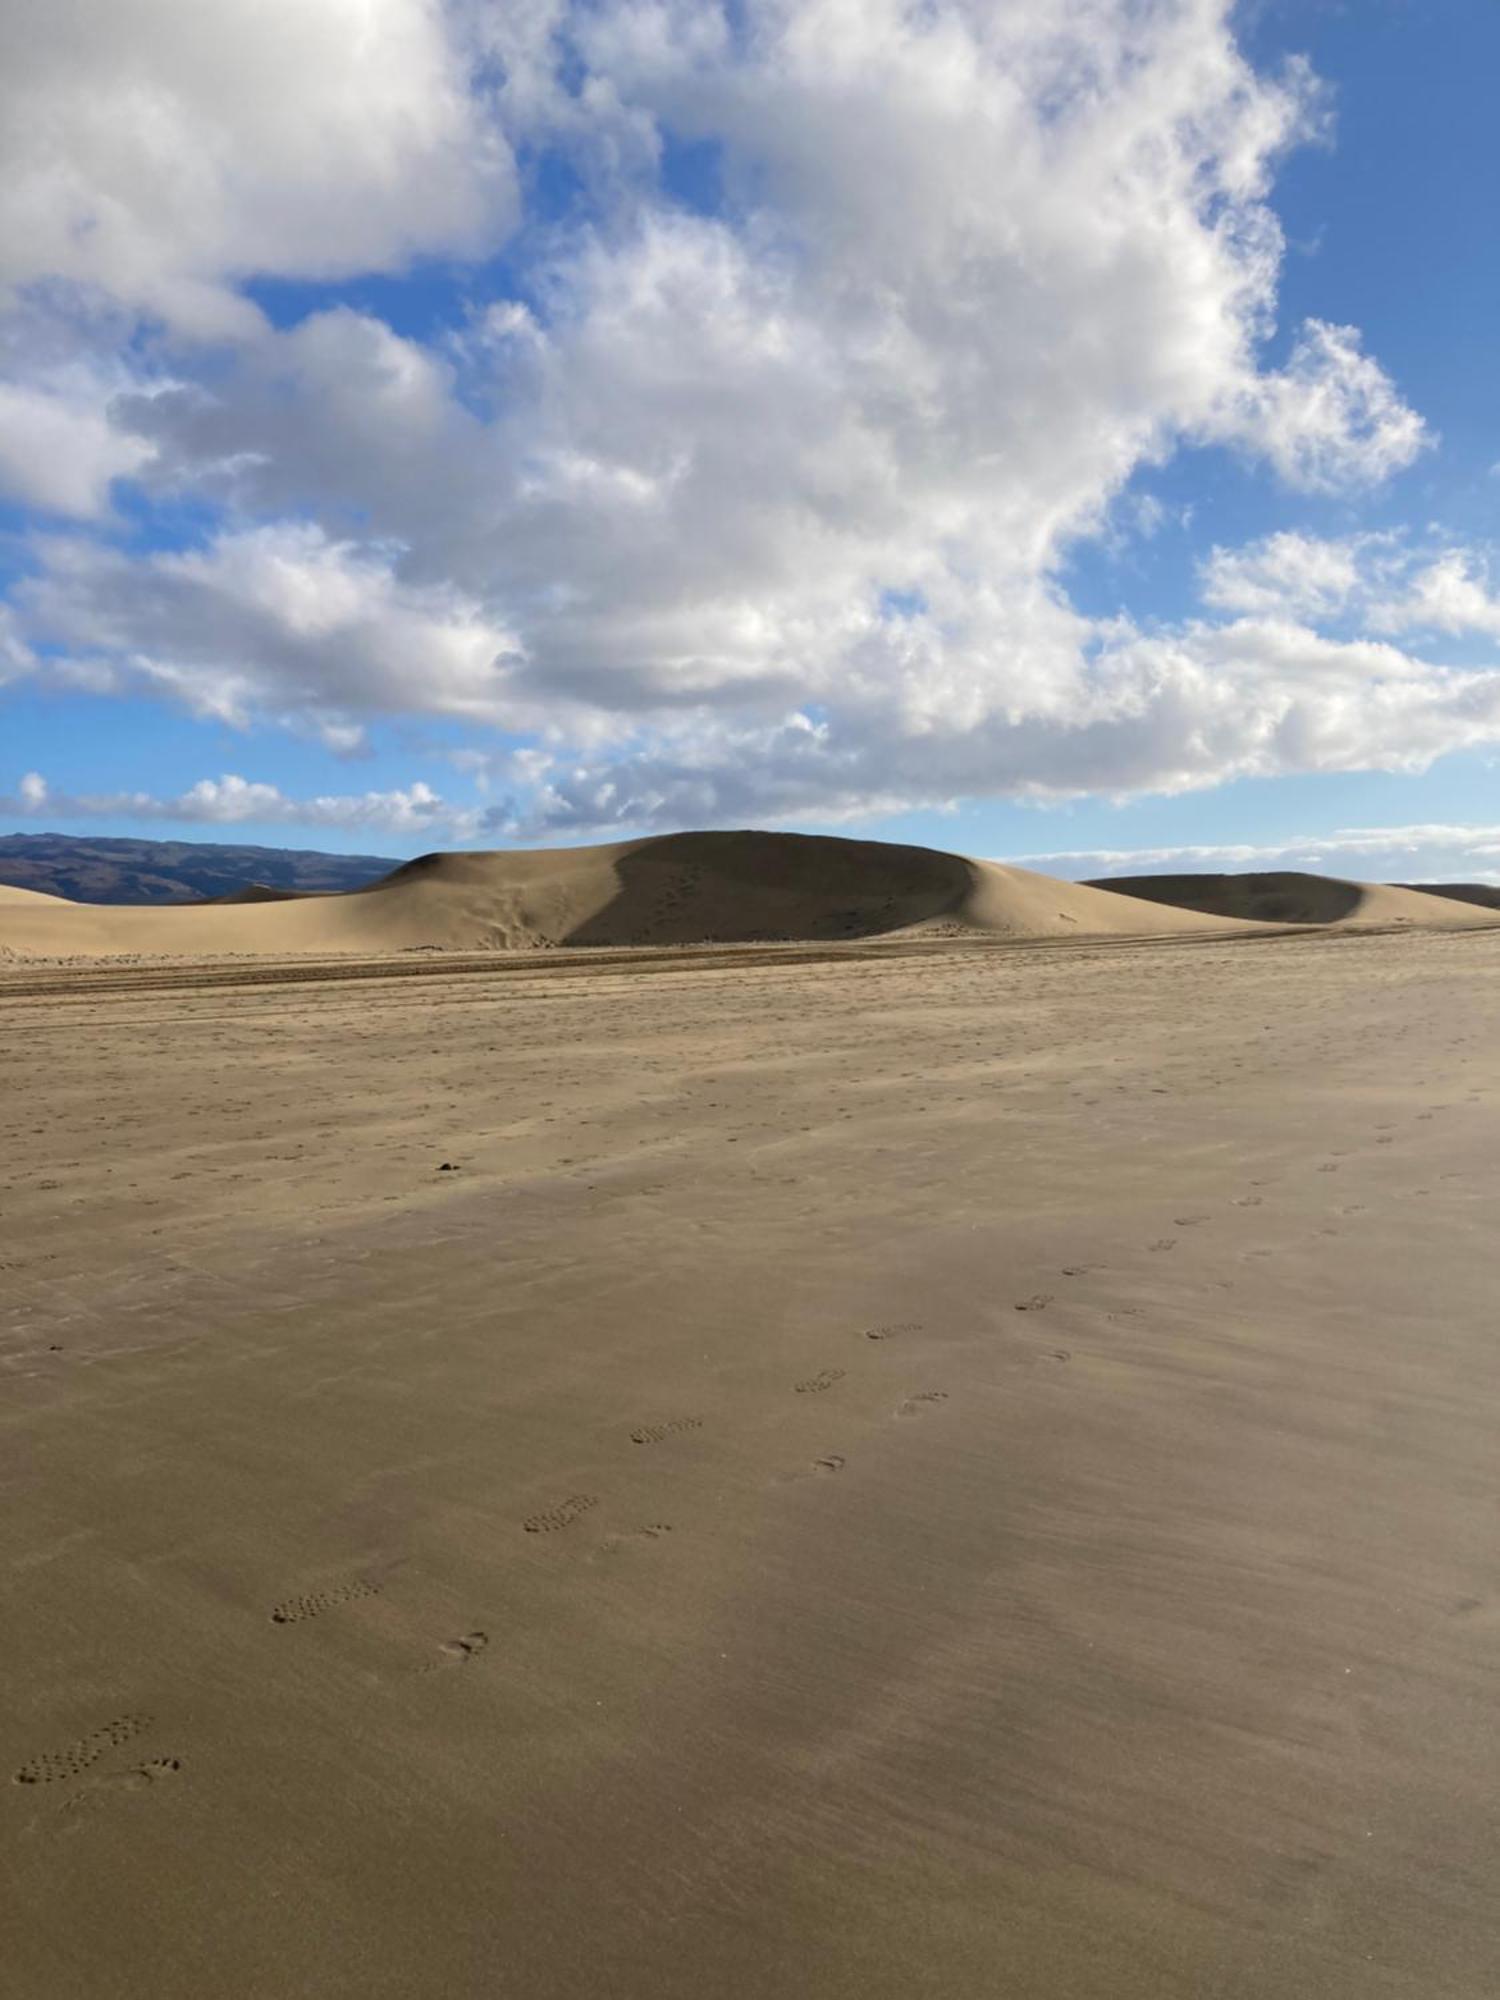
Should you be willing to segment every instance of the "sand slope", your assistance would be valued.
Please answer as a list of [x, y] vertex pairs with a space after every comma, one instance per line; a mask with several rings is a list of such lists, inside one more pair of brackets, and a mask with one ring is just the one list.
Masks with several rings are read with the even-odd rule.
[[35, 897], [0, 914], [0, 945], [22, 955], [56, 956], [374, 953], [411, 949], [523, 949], [562, 945], [615, 946], [861, 938], [950, 925], [1013, 937], [1172, 933], [1223, 929], [1223, 918], [1157, 907], [1095, 888], [920, 847], [780, 833], [711, 831], [567, 850], [434, 854], [406, 864], [369, 888], [336, 895], [240, 898], [185, 907], [104, 908]]
[[1480, 883], [1429, 883], [1420, 885], [1402, 885], [1425, 895], [1475, 904], [1493, 910], [1500, 910], [1500, 885]]
[[71, 907], [65, 899], [46, 893], [8, 884], [0, 883], [0, 908], [16, 908]]
[[1482, 925], [1496, 921], [1489, 912], [1477, 906], [1466, 908], [1449, 897], [1394, 885], [1365, 883], [1285, 870], [1271, 873], [1165, 875], [1115, 878], [1092, 885], [1165, 907], [1206, 913], [1221, 918], [1237, 918], [1284, 924], [1337, 925]]

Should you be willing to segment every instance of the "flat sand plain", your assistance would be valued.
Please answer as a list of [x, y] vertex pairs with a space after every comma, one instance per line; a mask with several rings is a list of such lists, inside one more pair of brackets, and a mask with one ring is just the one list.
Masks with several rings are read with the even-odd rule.
[[0, 1240], [3, 1988], [8, 2000], [700, 1999], [1013, 2000], [1491, 1999], [1500, 1988], [1500, 1340], [1496, 1337], [1500, 932], [1020, 946], [992, 944], [615, 956], [315, 967], [15, 968], [0, 975]]

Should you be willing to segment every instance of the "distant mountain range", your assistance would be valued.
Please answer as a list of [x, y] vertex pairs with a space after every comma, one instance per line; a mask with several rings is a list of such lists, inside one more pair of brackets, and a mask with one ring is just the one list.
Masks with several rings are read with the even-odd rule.
[[340, 891], [358, 888], [390, 872], [399, 863], [389, 858], [237, 845], [110, 838], [80, 838], [44, 833], [0, 836], [0, 883], [100, 905], [178, 904], [230, 895], [256, 885], [289, 892]]

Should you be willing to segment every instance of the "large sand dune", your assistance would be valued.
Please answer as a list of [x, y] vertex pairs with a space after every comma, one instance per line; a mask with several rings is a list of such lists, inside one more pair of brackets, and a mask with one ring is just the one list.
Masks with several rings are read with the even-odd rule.
[[1395, 885], [1367, 883], [1285, 870], [1271, 873], [1156, 875], [1098, 880], [1092, 886], [1163, 907], [1208, 914], [1221, 919], [1238, 919], [1283, 924], [1359, 926], [1390, 925], [1456, 926], [1493, 924], [1494, 913], [1476, 905], [1467, 907], [1456, 891], [1430, 893]]
[[182, 907], [97, 907], [28, 896], [0, 913], [0, 945], [19, 955], [58, 956], [373, 953], [426, 948], [466, 950], [854, 939], [946, 925], [1012, 937], [1178, 933], [1223, 929], [1223, 919], [1153, 907], [1110, 892], [920, 847], [780, 833], [710, 831], [565, 850], [435, 854], [413, 861], [368, 888], [342, 894], [288, 897], [271, 892]]

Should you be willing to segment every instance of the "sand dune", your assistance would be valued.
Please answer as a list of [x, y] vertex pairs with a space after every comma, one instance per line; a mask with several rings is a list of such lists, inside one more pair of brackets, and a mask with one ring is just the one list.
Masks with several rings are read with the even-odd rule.
[[1428, 883], [1417, 885], [1402, 885], [1425, 895], [1471, 903], [1493, 910], [1500, 910], [1500, 885], [1475, 883]]
[[65, 899], [43, 892], [0, 883], [0, 908], [24, 908], [28, 909], [70, 907]]
[[1494, 923], [1491, 912], [1477, 906], [1465, 909], [1457, 890], [1435, 892], [1288, 871], [1269, 873], [1162, 875], [1114, 878], [1091, 885], [1160, 906], [1212, 915], [1280, 924], [1461, 926]]
[[426, 948], [464, 950], [857, 939], [943, 926], [1013, 937], [1180, 933], [1223, 929], [1223, 919], [1156, 907], [1099, 889], [920, 847], [779, 833], [712, 831], [567, 850], [435, 854], [413, 861], [368, 888], [329, 896], [239, 895], [193, 906], [137, 908], [72, 905], [40, 896], [4, 909], [0, 943], [18, 955], [59, 956], [373, 953]]

